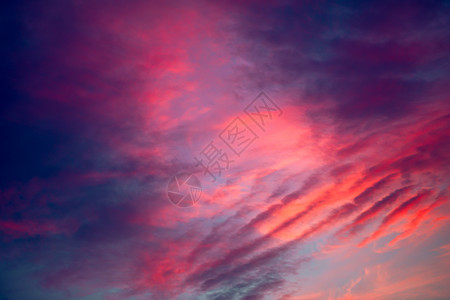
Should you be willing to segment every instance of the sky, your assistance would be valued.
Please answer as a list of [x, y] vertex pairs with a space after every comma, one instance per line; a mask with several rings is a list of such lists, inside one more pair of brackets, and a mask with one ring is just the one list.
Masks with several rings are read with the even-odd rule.
[[356, 299], [450, 299], [450, 210], [448, 186], [450, 175], [450, 1], [240, 1], [46, 0], [3, 3], [0, 10], [1, 42], [0, 169], [0, 300], [106, 299], [255, 300]]

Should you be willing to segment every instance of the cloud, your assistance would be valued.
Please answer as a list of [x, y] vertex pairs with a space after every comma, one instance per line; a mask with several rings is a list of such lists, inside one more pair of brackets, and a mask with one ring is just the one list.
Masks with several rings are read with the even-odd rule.
[[[445, 249], [448, 220], [447, 190], [449, 174], [449, 112], [448, 95], [449, 6], [441, 1], [385, 2], [246, 1], [239, 3], [175, 2], [60, 2], [51, 0], [46, 2], [9, 4], [2, 12], [6, 45], [1, 52], [8, 75], [1, 75], [6, 97], [0, 108], [1, 159], [0, 194], [1, 286], [15, 286], [1, 291], [8, 298], [27, 298], [18, 290], [48, 298], [151, 299], [259, 299], [264, 297], [285, 299], [360, 297], [393, 299], [429, 295], [447, 299], [445, 265], [435, 263], [442, 253], [426, 249]], [[177, 172], [195, 170], [193, 157], [218, 135], [238, 115], [259, 134], [256, 142], [240, 157], [233, 156], [234, 162], [219, 181], [211, 184], [202, 177], [203, 199], [196, 205], [182, 210], [168, 203], [165, 192], [168, 180]], [[262, 132], [242, 111], [260, 90], [265, 90], [284, 112]], [[389, 239], [386, 248], [362, 247], [374, 241], [382, 243]]]
[[359, 245], [360, 247], [364, 246], [377, 238], [384, 232], [387, 227], [395, 222], [405, 215], [409, 210], [413, 208], [417, 205], [422, 201], [427, 198], [433, 193], [429, 190], [422, 190], [415, 196], [409, 199], [396, 208], [385, 217], [382, 222], [379, 226], [377, 230], [369, 237], [362, 241]]

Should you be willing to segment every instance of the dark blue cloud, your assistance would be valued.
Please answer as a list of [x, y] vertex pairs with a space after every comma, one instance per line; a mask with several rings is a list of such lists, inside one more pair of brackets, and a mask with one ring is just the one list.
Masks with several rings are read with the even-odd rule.
[[329, 113], [332, 117], [350, 121], [354, 119], [393, 120], [413, 113], [417, 104], [435, 101], [437, 90], [448, 83], [449, 73], [446, 67], [449, 61], [450, 37], [448, 30], [443, 29], [450, 27], [449, 4], [443, 1], [397, 1], [393, 3], [389, 1], [339, 1], [325, 2], [305, 1], [297, 2], [285, 1], [280, 3], [268, 2], [249, 2], [236, 10], [242, 15], [235, 26], [243, 43], [243, 56], [254, 64], [244, 72], [249, 84], [260, 88], [279, 85], [297, 87], [299, 102], [317, 104], [330, 100], [336, 105]]

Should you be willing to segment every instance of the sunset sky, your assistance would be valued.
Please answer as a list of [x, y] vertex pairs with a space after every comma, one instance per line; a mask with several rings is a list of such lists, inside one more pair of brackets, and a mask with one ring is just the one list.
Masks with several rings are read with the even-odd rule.
[[[242, 1], [46, 0], [42, 1], [11, 1], [0, 9], [1, 30], [0, 181], [0, 300], [106, 299], [207, 300], [404, 299], [450, 299], [450, 208], [448, 187], [450, 176], [450, 1]], [[184, 173], [199, 181], [202, 191], [197, 201], [173, 203], [173, 181]], [[183, 185], [179, 195], [189, 195], [190, 185]], [[214, 149], [216, 165], [210, 162]]]

